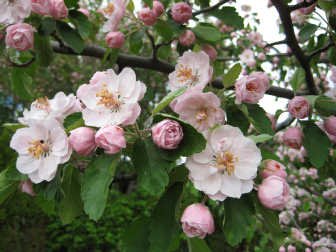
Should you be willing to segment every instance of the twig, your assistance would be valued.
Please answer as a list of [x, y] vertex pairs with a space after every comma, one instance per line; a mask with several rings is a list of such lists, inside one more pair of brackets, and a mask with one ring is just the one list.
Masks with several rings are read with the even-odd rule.
[[276, 45], [284, 44], [288, 43], [287, 42], [286, 39], [282, 40], [266, 44], [264, 47], [265, 48], [272, 47]]
[[320, 53], [327, 51], [330, 48], [336, 45], [332, 41], [330, 42], [325, 46], [319, 49], [318, 49], [310, 54], [308, 57], [310, 61], [314, 56], [321, 54]]
[[193, 16], [196, 16], [203, 13], [209, 12], [218, 8], [222, 5], [230, 1], [231, 0], [222, 0], [220, 1], [216, 4], [212, 6], [202, 9], [198, 11], [193, 12]]
[[289, 6], [289, 8], [290, 12], [294, 11], [298, 9], [309, 7], [317, 2], [317, 0], [313, 0], [310, 2], [309, 2], [306, 0], [305, 0], [300, 3], [293, 5]]

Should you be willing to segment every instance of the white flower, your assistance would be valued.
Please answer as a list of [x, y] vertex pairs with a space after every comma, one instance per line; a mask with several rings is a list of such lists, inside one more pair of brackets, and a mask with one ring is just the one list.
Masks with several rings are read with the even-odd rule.
[[0, 24], [10, 24], [22, 22], [25, 18], [29, 16], [31, 12], [31, 1], [25, 0], [0, 0]]
[[72, 94], [66, 95], [62, 92], [58, 92], [53, 99], [49, 99], [46, 97], [39, 98], [31, 104], [30, 110], [23, 110], [23, 117], [19, 118], [19, 122], [23, 124], [27, 125], [33, 121], [40, 120], [55, 119], [62, 123], [65, 117], [73, 113], [81, 111], [81, 106], [79, 100]]
[[245, 49], [241, 55], [239, 56], [240, 60], [248, 66], [250, 67], [254, 67], [256, 63], [256, 62], [253, 51], [250, 49]]
[[169, 80], [168, 87], [172, 92], [184, 86], [196, 88], [200, 90], [203, 90], [205, 86], [209, 83], [212, 77], [213, 70], [210, 65], [210, 61], [209, 57], [206, 53], [202, 51], [198, 52], [193, 52], [189, 51], [184, 53], [182, 57], [179, 58], [176, 66], [175, 67], [175, 71], [169, 74]]
[[119, 29], [118, 28], [119, 24], [125, 13], [126, 9], [126, 3], [122, 0], [114, 0], [110, 2], [109, 2], [106, 7], [102, 9], [103, 16], [104, 15], [107, 19], [107, 20], [103, 26], [102, 30], [105, 32], [115, 31]]
[[207, 138], [208, 142], [205, 150], [201, 153], [195, 154], [187, 159], [186, 165], [190, 172], [189, 177], [192, 181], [196, 189], [202, 191], [214, 199], [223, 200], [227, 197], [240, 198], [242, 194], [250, 192], [253, 188], [253, 180], [257, 173], [257, 168], [261, 161], [261, 154], [255, 143], [250, 139], [243, 135], [239, 128], [227, 125], [223, 125], [210, 132]]
[[27, 174], [33, 183], [39, 183], [43, 181], [51, 181], [56, 175], [58, 165], [68, 161], [72, 153], [67, 136], [64, 130], [56, 120], [37, 121], [26, 128], [18, 129], [11, 139], [10, 147], [16, 151], [19, 155], [16, 164], [17, 169], [20, 173]]
[[85, 124], [89, 126], [99, 127], [103, 127], [107, 125], [127, 125], [134, 124], [141, 111], [138, 101], [142, 99], [146, 90], [145, 85], [141, 82], [136, 80], [135, 72], [129, 68], [124, 68], [120, 74], [116, 75], [112, 69], [105, 72], [97, 72], [91, 80], [91, 84], [85, 84], [79, 87], [77, 94], [78, 98], [82, 101], [86, 108], [82, 111]]

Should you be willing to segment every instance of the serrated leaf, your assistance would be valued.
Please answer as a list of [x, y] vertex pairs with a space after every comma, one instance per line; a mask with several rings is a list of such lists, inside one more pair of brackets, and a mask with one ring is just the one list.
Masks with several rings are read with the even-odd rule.
[[239, 76], [241, 72], [242, 68], [240, 64], [241, 63], [236, 63], [235, 65], [231, 67], [227, 73], [223, 76], [223, 84], [225, 88], [228, 88], [234, 85], [235, 82]]
[[78, 8], [79, 6], [78, 4], [79, 0], [64, 0], [65, 5], [69, 8]]
[[326, 96], [325, 96], [322, 95], [317, 97], [314, 104], [315, 108], [320, 115], [327, 116], [336, 115], [336, 100]]
[[49, 36], [41, 36], [37, 34], [35, 34], [35, 38], [34, 43], [35, 47], [35, 51], [37, 55], [37, 60], [40, 66], [43, 67], [48, 67], [52, 61], [53, 57], [53, 51], [50, 44], [50, 40]]
[[231, 26], [238, 29], [242, 29], [244, 26], [244, 21], [242, 17], [238, 14], [235, 7], [222, 7], [224, 8], [214, 10], [209, 12], [209, 14], [216, 17], [222, 21], [225, 24], [229, 26]]
[[183, 87], [179, 89], [169, 93], [168, 95], [163, 98], [159, 104], [158, 103], [154, 109], [153, 108], [152, 114], [154, 115], [158, 113], [164, 109], [166, 107], [176, 98], [184, 93], [187, 89], [187, 87]]
[[55, 32], [56, 28], [56, 21], [53, 19], [49, 17], [45, 17], [41, 22], [41, 23], [38, 30], [41, 35], [48, 36]]
[[76, 30], [71, 27], [66, 23], [61, 21], [57, 21], [56, 24], [56, 28], [57, 32], [63, 41], [77, 53], [81, 53], [84, 49], [85, 48], [85, 44], [83, 40], [77, 30]]
[[14, 93], [22, 99], [25, 100], [32, 100], [33, 97], [31, 93], [32, 82], [32, 78], [23, 70], [25, 69], [17, 68], [12, 68], [11, 77], [12, 85], [12, 89]]
[[226, 107], [227, 123], [230, 125], [237, 127], [239, 127], [244, 134], [246, 134], [250, 124], [249, 125], [248, 117], [235, 105], [230, 105]]
[[293, 75], [291, 81], [290, 79], [290, 83], [294, 91], [295, 91], [299, 90], [302, 85], [304, 84], [305, 80], [305, 73], [303, 69], [301, 68], [297, 68], [297, 69]]
[[81, 12], [76, 10], [70, 10], [69, 13], [69, 18], [71, 22], [75, 25], [80, 35], [83, 39], [87, 39], [88, 38], [90, 34], [92, 29], [92, 25], [88, 19], [88, 17]]
[[273, 137], [273, 136], [266, 134], [262, 134], [258, 135], [250, 135], [249, 138], [253, 140], [256, 143], [262, 143], [272, 139]]
[[66, 117], [63, 124], [67, 132], [70, 132], [72, 130], [85, 125], [81, 112], [76, 112], [78, 113], [74, 113]]
[[188, 250], [190, 252], [211, 252], [211, 249], [210, 249], [205, 241], [205, 240], [197, 238], [187, 238]]
[[214, 26], [202, 23], [199, 23], [197, 26], [192, 29], [196, 36], [201, 39], [208, 42], [213, 43], [218, 42], [220, 39], [221, 41], [221, 32], [215, 27]]
[[129, 47], [131, 52], [135, 54], [137, 54], [139, 53], [143, 46], [143, 42], [144, 32], [141, 30], [140, 30], [133, 33], [129, 36]]
[[17, 181], [13, 180], [7, 178], [7, 169], [4, 170], [0, 172], [0, 205], [12, 194], [16, 191], [19, 183]]
[[309, 40], [314, 34], [318, 28], [319, 27], [315, 25], [310, 23], [308, 23], [303, 26], [304, 27], [300, 30], [299, 35], [299, 40], [302, 44], [303, 43]]
[[119, 155], [102, 155], [93, 159], [85, 170], [82, 182], [81, 191], [81, 197], [84, 204], [84, 211], [89, 215], [90, 219], [97, 221], [102, 215], [104, 211], [106, 204], [108, 196], [109, 190], [109, 185], [111, 184], [114, 177], [117, 165], [119, 161]]
[[273, 135], [274, 133], [273, 131], [271, 122], [267, 116], [266, 113], [263, 108], [262, 108], [257, 104], [246, 104], [246, 106], [248, 110], [248, 114], [249, 120], [255, 128], [259, 133], [264, 133], [269, 135]]
[[176, 37], [179, 30], [179, 28], [177, 24], [170, 20], [165, 21], [159, 19], [154, 26], [155, 31], [165, 40], [167, 41], [171, 40], [175, 35]]
[[311, 163], [317, 168], [318, 168], [322, 167], [327, 160], [329, 155], [329, 149], [331, 145], [330, 141], [328, 137], [314, 122], [310, 121], [306, 122], [302, 122], [303, 128], [303, 132], [304, 136], [303, 141], [303, 145], [306, 151], [307, 151], [308, 157]]

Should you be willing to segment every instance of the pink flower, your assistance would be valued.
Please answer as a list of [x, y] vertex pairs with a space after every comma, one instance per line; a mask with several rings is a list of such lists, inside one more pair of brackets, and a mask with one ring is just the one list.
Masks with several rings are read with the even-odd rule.
[[19, 23], [17, 24], [11, 25], [7, 27], [6, 32], [7, 32], [5, 42], [6, 40], [6, 45], [17, 50], [21, 51], [25, 51], [33, 48], [34, 44], [34, 28], [29, 24], [23, 23]]
[[126, 140], [124, 136], [124, 132], [122, 128], [117, 126], [106, 126], [98, 130], [95, 136], [95, 141], [97, 146], [104, 149], [106, 154], [113, 154], [118, 153], [121, 149], [126, 147]]
[[291, 228], [291, 232], [292, 236], [294, 239], [303, 243], [308, 246], [311, 246], [311, 242], [310, 242], [302, 231], [296, 228]]
[[95, 134], [96, 132], [92, 129], [88, 127], [80, 127], [75, 129], [70, 132], [69, 141], [70, 144], [73, 149], [74, 150], [79, 154], [85, 156], [91, 154], [96, 147], [95, 140]]
[[258, 197], [260, 201], [265, 207], [276, 210], [282, 210], [285, 206], [289, 198], [289, 186], [286, 181], [282, 178], [277, 176], [269, 176], [263, 180], [261, 185], [258, 188]]
[[28, 179], [29, 180], [22, 181], [19, 186], [21, 191], [22, 192], [27, 194], [31, 196], [35, 196], [36, 195], [33, 189], [33, 187], [32, 182]]
[[151, 130], [152, 130], [152, 138], [154, 142], [159, 148], [171, 150], [172, 149], [176, 149], [183, 138], [183, 129], [179, 123], [173, 120], [167, 119], [164, 120], [154, 125]]
[[160, 1], [154, 0], [153, 3], [153, 11], [157, 17], [161, 16], [164, 12], [165, 11], [164, 6]]
[[219, 98], [215, 94], [211, 92], [203, 93], [197, 90], [190, 90], [179, 97], [173, 104], [173, 109], [175, 113], [179, 114], [180, 118], [193, 126], [198, 130], [202, 132], [224, 121], [224, 111], [220, 108], [221, 103]]
[[336, 136], [336, 116], [331, 116], [327, 118], [324, 121], [324, 127], [328, 134], [329, 133], [331, 135]]
[[171, 9], [171, 14], [174, 21], [181, 24], [186, 23], [192, 18], [192, 10], [191, 6], [184, 2], [179, 2], [175, 4], [174, 4]]
[[291, 100], [289, 101], [288, 105], [288, 109], [291, 115], [296, 118], [302, 119], [308, 116], [309, 116], [310, 110], [310, 106], [309, 102], [305, 97], [301, 96], [296, 96]]
[[262, 178], [264, 178], [264, 179], [270, 176], [276, 176], [281, 177], [285, 179], [287, 176], [286, 170], [285, 166], [278, 162], [274, 160], [265, 160], [263, 164], [264, 165], [264, 169], [261, 174]]
[[150, 26], [154, 25], [155, 24], [157, 20], [157, 16], [153, 10], [152, 10], [148, 7], [142, 9], [138, 12], [138, 16], [139, 18], [145, 25]]
[[258, 57], [259, 60], [264, 61], [266, 60], [266, 57], [264, 53], [260, 52], [257, 57]]
[[259, 46], [263, 46], [263, 39], [262, 34], [258, 33], [260, 32], [255, 32], [253, 31], [249, 33], [248, 34], [247, 36], [250, 41], [255, 45]]
[[296, 247], [292, 245], [290, 245], [287, 247], [287, 251], [290, 252], [296, 252]]
[[250, 49], [245, 49], [241, 55], [239, 56], [240, 60], [248, 66], [252, 68], [255, 66], [256, 62], [253, 51]]
[[179, 36], [179, 43], [184, 46], [188, 46], [192, 45], [195, 41], [196, 38], [194, 34], [191, 30], [187, 30]]
[[1, 1], [0, 2], [0, 24], [12, 24], [22, 22], [25, 18], [29, 16], [31, 12], [31, 2], [26, 0], [19, 0], [11, 1], [7, 0], [3, 0]]
[[32, 11], [40, 15], [49, 15], [50, 3], [52, 2], [49, 0], [31, 0], [32, 4]]
[[191, 205], [190, 205], [185, 209], [181, 218], [182, 228], [184, 233], [189, 237], [198, 237], [202, 239], [204, 239], [207, 234], [212, 234], [215, 230], [215, 226], [213, 217], [211, 213], [208, 208], [204, 205], [200, 203], [196, 203]]
[[244, 76], [237, 81], [235, 85], [236, 101], [237, 105], [243, 102], [247, 103], [251, 103], [253, 104], [258, 103], [261, 98], [262, 98], [269, 87], [269, 79], [267, 75], [265, 73], [261, 72], [253, 72], [252, 74], [245, 76]]
[[266, 115], [269, 119], [271, 122], [272, 128], [275, 132], [276, 128], [276, 123], [275, 116], [271, 114], [267, 113]]
[[288, 128], [283, 135], [283, 140], [284, 144], [292, 148], [296, 149], [300, 149], [302, 145], [303, 134], [300, 128], [296, 127], [290, 127], [292, 128]]
[[281, 246], [278, 251], [281, 252], [286, 252], [286, 248], [283, 246]]
[[208, 44], [206, 44], [202, 46], [202, 51], [204, 51], [209, 57], [211, 61], [212, 61], [216, 60], [217, 56], [217, 52], [215, 48], [212, 46]]
[[90, 13], [88, 9], [84, 8], [79, 8], [78, 11], [82, 13], [86, 16], [89, 17], [90, 15]]
[[126, 4], [124, 0], [111, 0], [107, 5], [102, 11], [103, 14], [107, 20], [103, 26], [102, 30], [105, 32], [116, 31], [118, 30], [118, 27], [122, 19], [125, 14], [126, 8]]
[[107, 34], [105, 39], [107, 44], [110, 48], [121, 48], [123, 45], [125, 41], [125, 38], [123, 33], [118, 31], [114, 32], [112, 31]]
[[[312, 4], [308, 7], [299, 9], [299, 10], [302, 14], [307, 15], [311, 14], [314, 10], [317, 4], [318, 3], [314, 3]], [[304, 1], [305, 0], [297, 0], [297, 3], [300, 3]], [[307, 2], [309, 2], [308, 0]]]
[[67, 17], [68, 15], [68, 9], [65, 4], [64, 1], [65, 0], [47, 0], [50, 1], [49, 10], [49, 15], [56, 19], [63, 19]]

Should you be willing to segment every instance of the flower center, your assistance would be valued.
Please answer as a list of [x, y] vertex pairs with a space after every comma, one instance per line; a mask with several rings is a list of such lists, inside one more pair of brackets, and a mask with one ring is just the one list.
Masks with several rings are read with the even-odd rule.
[[44, 157], [48, 155], [50, 150], [49, 145], [43, 140], [35, 140], [30, 143], [30, 148], [29, 146], [28, 151], [34, 158], [38, 159], [42, 157]]
[[177, 74], [177, 78], [178, 78], [180, 82], [185, 82], [190, 81], [190, 85], [191, 85], [198, 80], [198, 77], [195, 75], [193, 73], [191, 68], [186, 66], [181, 65], [178, 67]]
[[109, 91], [106, 87], [103, 87], [95, 96], [100, 98], [97, 104], [105, 106], [105, 107], [114, 111], [115, 111], [119, 110], [121, 103], [117, 96], [110, 92]]
[[207, 120], [208, 114], [206, 109], [204, 108], [203, 108], [199, 110], [196, 115], [196, 119], [198, 122], [202, 122], [206, 120]]
[[257, 84], [253, 82], [251, 82], [246, 85], [246, 89], [251, 92], [255, 92], [257, 89]]
[[216, 165], [217, 169], [221, 172], [227, 172], [229, 176], [232, 175], [235, 169], [235, 162], [238, 161], [238, 158], [234, 156], [231, 152], [227, 151], [223, 152], [221, 152], [215, 157], [216, 159]]
[[104, 13], [108, 15], [111, 15], [114, 11], [115, 7], [114, 7], [113, 3], [109, 3], [106, 8], [103, 9]]
[[50, 110], [50, 106], [49, 99], [46, 97], [43, 97], [36, 99], [34, 103], [33, 103], [36, 108], [42, 110], [44, 110], [48, 112]]

